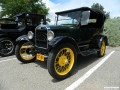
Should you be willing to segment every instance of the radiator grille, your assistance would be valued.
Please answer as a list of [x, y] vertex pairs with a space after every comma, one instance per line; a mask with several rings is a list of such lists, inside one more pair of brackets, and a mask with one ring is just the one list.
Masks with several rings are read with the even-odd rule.
[[38, 47], [47, 48], [47, 30], [36, 30], [35, 37], [35, 45]]

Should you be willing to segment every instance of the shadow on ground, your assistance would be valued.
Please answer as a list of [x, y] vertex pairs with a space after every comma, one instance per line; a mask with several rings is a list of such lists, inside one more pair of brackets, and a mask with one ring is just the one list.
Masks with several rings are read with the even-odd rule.
[[[78, 72], [80, 70], [84, 68], [85, 68], [90, 65], [97, 60], [99, 60], [99, 59], [96, 54], [94, 54], [92, 55], [86, 56], [84, 57], [80, 55], [78, 55], [77, 61], [74, 72], [73, 72], [71, 76], [72, 76]], [[42, 68], [47, 69], [47, 61], [43, 62], [39, 61], [36, 61], [35, 64], [36, 64]], [[53, 78], [52, 82], [60, 82], [58, 81], [54, 79]]]
[[80, 70], [90, 65], [94, 62], [98, 60], [99, 60], [99, 59], [96, 54], [92, 54], [94, 55], [84, 56], [84, 57], [79, 55], [78, 58], [76, 65], [76, 67], [74, 68], [76, 68], [73, 74], [79, 70]]
[[36, 61], [33, 63], [37, 64], [37, 68], [39, 66], [42, 68], [47, 69], [47, 61], [44, 62], [40, 61]]

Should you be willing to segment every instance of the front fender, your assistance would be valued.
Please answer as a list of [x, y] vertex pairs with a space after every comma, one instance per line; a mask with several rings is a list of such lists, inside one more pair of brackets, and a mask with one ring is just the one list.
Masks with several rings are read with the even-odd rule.
[[23, 35], [19, 37], [16, 39], [16, 44], [17, 44], [21, 41], [29, 41], [28, 37], [26, 36], [28, 35]]
[[61, 44], [64, 43], [68, 43], [72, 44], [75, 48], [78, 53], [79, 49], [79, 48], [76, 42], [73, 38], [64, 36], [60, 36], [53, 39], [53, 40], [48, 43], [48, 45], [52, 48], [56, 47]]

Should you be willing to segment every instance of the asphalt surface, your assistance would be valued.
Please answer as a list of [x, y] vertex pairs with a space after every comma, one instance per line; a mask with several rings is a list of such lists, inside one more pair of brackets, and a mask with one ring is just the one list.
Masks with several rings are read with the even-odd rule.
[[85, 76], [86, 72], [87, 72], [92, 68], [99, 63], [113, 51], [115, 51], [106, 61], [89, 76], [80, 84], [74, 89], [77, 90], [120, 90], [120, 47], [115, 48], [107, 47], [106, 54], [104, 57], [100, 58], [98, 58], [96, 54], [85, 57], [79, 56], [75, 71], [74, 70], [73, 75], [66, 79], [61, 81], [58, 81], [54, 79], [50, 76], [48, 72], [46, 63], [38, 61], [34, 62], [35, 63], [24, 64], [17, 60], [15, 56], [4, 57], [0, 57], [0, 90], [64, 90], [74, 83], [75, 82], [84, 76]]

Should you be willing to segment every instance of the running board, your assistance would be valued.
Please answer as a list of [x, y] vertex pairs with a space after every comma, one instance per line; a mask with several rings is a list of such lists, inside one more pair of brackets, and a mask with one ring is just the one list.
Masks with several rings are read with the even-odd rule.
[[81, 54], [82, 56], [86, 56], [97, 53], [97, 51], [100, 51], [97, 49], [90, 49], [88, 50], [82, 51]]

